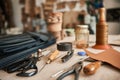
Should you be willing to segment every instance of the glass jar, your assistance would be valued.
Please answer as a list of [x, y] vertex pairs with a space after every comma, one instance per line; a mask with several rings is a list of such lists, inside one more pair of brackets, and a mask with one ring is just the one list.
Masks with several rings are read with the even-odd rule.
[[75, 29], [75, 43], [77, 48], [87, 48], [89, 45], [89, 34], [88, 25], [77, 25]]

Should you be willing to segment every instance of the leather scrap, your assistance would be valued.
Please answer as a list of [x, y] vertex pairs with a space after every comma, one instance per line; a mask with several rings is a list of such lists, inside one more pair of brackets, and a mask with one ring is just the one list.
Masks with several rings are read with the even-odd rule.
[[102, 61], [108, 63], [113, 66], [119, 69], [120, 69], [120, 52], [119, 52], [112, 48], [111, 48], [109, 49], [108, 49], [104, 51], [97, 54], [95, 54], [85, 49], [86, 52], [88, 56], [96, 60]]

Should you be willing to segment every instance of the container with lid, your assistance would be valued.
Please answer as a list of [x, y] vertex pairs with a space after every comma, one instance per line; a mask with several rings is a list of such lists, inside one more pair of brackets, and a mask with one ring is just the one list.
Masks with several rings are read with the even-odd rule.
[[89, 44], [89, 34], [88, 25], [77, 25], [75, 29], [75, 43], [77, 48], [87, 48]]

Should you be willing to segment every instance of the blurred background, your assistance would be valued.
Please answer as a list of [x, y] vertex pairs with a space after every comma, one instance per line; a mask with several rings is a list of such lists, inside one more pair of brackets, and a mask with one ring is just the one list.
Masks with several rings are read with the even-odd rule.
[[[0, 35], [13, 34], [17, 34], [22, 33], [27, 31], [42, 32], [47, 32], [47, 22], [46, 20], [49, 13], [58, 12], [62, 12], [63, 14], [63, 19], [62, 28], [65, 30], [68, 35], [72, 35], [72, 33], [76, 25], [82, 25], [86, 24], [90, 26], [90, 34], [95, 34], [96, 32], [96, 24], [98, 21], [99, 16], [98, 12], [98, 8], [103, 7], [107, 8], [106, 9], [106, 20], [108, 24], [109, 32], [109, 34], [120, 34], [120, 0], [0, 0]], [[72, 32], [71, 33], [71, 34], [68, 33]]]

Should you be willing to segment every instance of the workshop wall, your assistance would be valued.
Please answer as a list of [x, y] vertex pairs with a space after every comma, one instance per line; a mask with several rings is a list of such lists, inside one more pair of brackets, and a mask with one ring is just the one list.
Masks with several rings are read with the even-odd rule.
[[[22, 27], [23, 26], [21, 22], [21, 8], [24, 6], [20, 4], [19, 1], [20, 0], [11, 0], [12, 2], [13, 7], [14, 21], [16, 26], [18, 27]], [[109, 34], [120, 34], [120, 22], [108, 22], [109, 28]], [[114, 8], [118, 8], [119, 7], [120, 9], [120, 1], [118, 0], [111, 0], [107, 1], [109, 0], [104, 0], [104, 4], [106, 5], [104, 5], [106, 9]], [[37, 1], [36, 5], [39, 5], [41, 2], [41, 0], [35, 0]], [[44, 1], [46, 0], [42, 0]]]
[[[109, 33], [110, 34], [120, 34], [120, 21], [118, 22], [106, 22], [108, 23]], [[107, 11], [107, 9], [120, 8], [120, 0], [104, 0], [104, 5], [106, 9]]]
[[11, 0], [12, 2], [13, 10], [13, 14], [15, 25], [18, 27], [22, 27], [23, 26], [21, 20], [21, 15], [22, 17], [21, 12], [21, 8], [24, 6], [20, 4], [19, 1], [20, 0]]

